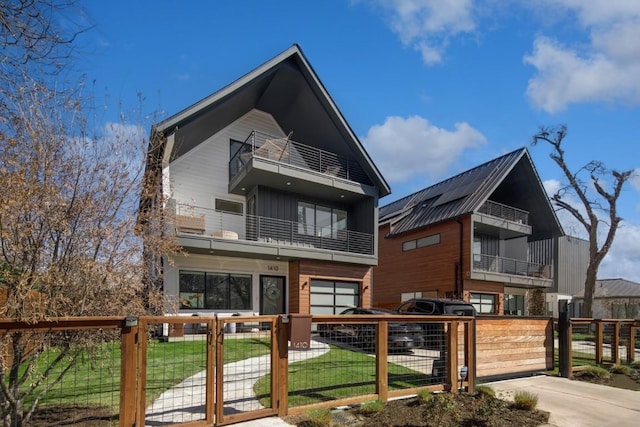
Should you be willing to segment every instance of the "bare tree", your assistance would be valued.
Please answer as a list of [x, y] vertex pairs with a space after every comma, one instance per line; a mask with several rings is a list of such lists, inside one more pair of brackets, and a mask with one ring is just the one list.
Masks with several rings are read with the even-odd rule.
[[[79, 90], [65, 91], [57, 74], [70, 59], [77, 30], [68, 31], [59, 25], [62, 13], [72, 13], [75, 2], [51, 0], [0, 0], [0, 152], [0, 181], [3, 187], [0, 193], [0, 317], [30, 322], [60, 317], [108, 315], [121, 316], [163, 311], [165, 302], [160, 292], [146, 287], [151, 272], [162, 272], [161, 267], [148, 264], [160, 259], [157, 255], [144, 257], [143, 246], [162, 254], [176, 250], [175, 240], [163, 233], [161, 213], [143, 218], [149, 232], [137, 234], [139, 195], [145, 194], [143, 176], [148, 147], [140, 124], [114, 123], [93, 128], [85, 113], [88, 101]], [[0, 330], [0, 424], [15, 427], [27, 425], [43, 396], [58, 384], [82, 354], [107, 337], [83, 332], [44, 336], [33, 332]], [[42, 358], [54, 348], [56, 357]], [[75, 82], [67, 87], [82, 88], [82, 82]]]
[[[541, 127], [539, 132], [533, 136], [533, 146], [540, 142], [545, 142], [551, 145], [554, 151], [549, 155], [562, 171], [568, 183], [550, 197], [557, 207], [570, 213], [584, 228], [588, 236], [589, 246], [589, 261], [586, 274], [583, 311], [582, 316], [591, 317], [593, 313], [593, 299], [598, 271], [602, 261], [611, 248], [618, 228], [622, 219], [617, 213], [617, 203], [624, 185], [632, 175], [633, 170], [624, 171], [610, 170], [600, 161], [592, 161], [583, 166], [574, 173], [569, 168], [565, 159], [565, 152], [561, 145], [567, 134], [566, 125], [552, 128]], [[605, 236], [603, 243], [599, 244], [600, 233]], [[605, 188], [606, 183], [610, 182], [613, 177], [610, 189]], [[575, 196], [579, 202], [573, 201], [567, 196]], [[581, 176], [585, 174], [589, 175], [586, 182]], [[604, 226], [604, 230], [598, 228]]]

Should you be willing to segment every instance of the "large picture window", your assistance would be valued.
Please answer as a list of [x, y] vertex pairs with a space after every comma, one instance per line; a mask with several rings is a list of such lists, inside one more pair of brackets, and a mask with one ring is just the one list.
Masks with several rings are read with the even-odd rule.
[[298, 202], [298, 233], [304, 235], [330, 238], [343, 240], [346, 238], [347, 222], [347, 211], [304, 202]]
[[484, 314], [495, 314], [496, 310], [495, 311], [496, 299], [496, 295], [492, 294], [472, 293], [470, 295], [470, 301], [476, 309], [477, 313]]
[[179, 271], [179, 288], [180, 308], [189, 309], [246, 310], [251, 310], [252, 275], [243, 274], [217, 273], [194, 271]]

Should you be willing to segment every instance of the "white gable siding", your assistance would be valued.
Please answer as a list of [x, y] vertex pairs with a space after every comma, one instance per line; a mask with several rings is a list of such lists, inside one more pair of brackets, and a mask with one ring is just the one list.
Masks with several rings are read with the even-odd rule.
[[[285, 136], [270, 114], [254, 109], [219, 132], [202, 142], [193, 149], [172, 163], [165, 173], [171, 173], [171, 196], [178, 203], [208, 209], [206, 227], [208, 231], [221, 229], [244, 230], [244, 215], [224, 214], [213, 213], [215, 198], [220, 198], [245, 203], [245, 197], [228, 193], [229, 170], [228, 165], [230, 158], [230, 139], [243, 141], [250, 135], [251, 131], [256, 130], [276, 136]], [[245, 206], [242, 212], [247, 212]], [[244, 238], [243, 233], [239, 237]]]

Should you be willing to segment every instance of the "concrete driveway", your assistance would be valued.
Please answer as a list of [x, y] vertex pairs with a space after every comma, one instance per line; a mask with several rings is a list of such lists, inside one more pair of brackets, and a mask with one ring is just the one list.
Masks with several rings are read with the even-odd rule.
[[599, 385], [557, 377], [547, 376], [537, 376], [527, 378], [487, 383], [499, 394], [504, 398], [512, 400], [515, 393], [519, 391], [526, 391], [538, 395], [538, 408], [550, 412], [549, 426], [566, 427], [604, 427], [608, 426], [623, 427], [634, 427], [640, 425], [640, 392]]

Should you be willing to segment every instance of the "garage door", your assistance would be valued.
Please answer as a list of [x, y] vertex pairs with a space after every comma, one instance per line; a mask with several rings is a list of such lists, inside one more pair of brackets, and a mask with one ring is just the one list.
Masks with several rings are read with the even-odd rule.
[[355, 307], [360, 305], [360, 296], [359, 292], [360, 286], [360, 282], [349, 282], [312, 279], [310, 293], [310, 314], [337, 314], [349, 307]]

